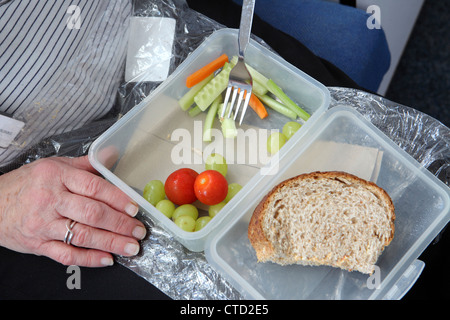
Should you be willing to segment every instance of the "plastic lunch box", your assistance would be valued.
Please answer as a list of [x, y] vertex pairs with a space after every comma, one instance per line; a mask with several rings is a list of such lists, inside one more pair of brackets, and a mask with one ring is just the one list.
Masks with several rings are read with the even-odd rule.
[[[248, 299], [376, 299], [401, 297], [410, 287], [422, 270], [423, 264], [416, 259], [450, 219], [450, 193], [448, 188], [353, 109], [343, 106], [329, 109], [330, 95], [324, 86], [258, 43], [251, 41], [246, 54], [249, 64], [275, 81], [295, 101], [302, 105], [312, 116], [285, 145], [272, 161], [236, 161], [240, 156], [251, 157], [245, 140], [222, 149], [232, 156], [227, 177], [228, 182], [238, 182], [244, 187], [211, 221], [206, 227], [196, 232], [184, 232], [142, 197], [143, 188], [148, 181], [156, 179], [164, 181], [171, 172], [182, 167], [189, 167], [199, 172], [204, 170], [204, 159], [209, 147], [200, 141], [202, 115], [192, 118], [178, 106], [177, 100], [186, 92], [185, 81], [187, 76], [222, 53], [232, 56], [237, 54], [237, 29], [222, 29], [214, 33], [197, 49], [148, 97], [129, 112], [94, 142], [89, 151], [89, 158], [92, 164], [103, 176], [122, 190], [138, 203], [144, 213], [149, 215], [155, 223], [169, 232], [190, 251], [204, 251], [209, 263]], [[396, 208], [396, 232], [393, 240], [377, 261], [382, 282], [375, 289], [368, 285], [368, 276], [355, 272], [348, 272], [329, 267], [281, 266], [269, 263], [258, 264], [247, 237], [247, 228], [252, 212], [264, 194], [280, 181], [295, 175], [318, 170], [342, 170], [375, 182], [390, 194]], [[271, 112], [269, 121], [256, 119], [249, 109], [243, 130], [257, 128], [262, 131], [281, 128], [287, 120]]]

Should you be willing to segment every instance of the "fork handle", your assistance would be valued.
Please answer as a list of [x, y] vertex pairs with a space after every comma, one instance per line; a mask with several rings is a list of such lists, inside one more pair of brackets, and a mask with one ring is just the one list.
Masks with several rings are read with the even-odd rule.
[[241, 16], [239, 32], [238, 40], [239, 50], [239, 57], [243, 57], [248, 44], [250, 39], [251, 30], [255, 3], [255, 0], [244, 0], [243, 2]]

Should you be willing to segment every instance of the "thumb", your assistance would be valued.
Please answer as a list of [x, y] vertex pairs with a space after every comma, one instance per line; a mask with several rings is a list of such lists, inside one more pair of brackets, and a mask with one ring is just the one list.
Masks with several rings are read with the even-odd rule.
[[[98, 162], [107, 168], [111, 169], [117, 161], [119, 157], [119, 153], [116, 147], [110, 146], [99, 151], [95, 154], [95, 158], [97, 162]], [[78, 157], [72, 158], [59, 158], [63, 160], [63, 161], [76, 168], [88, 171], [93, 173], [98, 174], [97, 170], [93, 167], [89, 159], [88, 155], [85, 156]]]
[[[117, 161], [119, 157], [119, 153], [118, 149], [114, 146], [108, 146], [96, 152], [93, 157], [95, 161], [99, 163], [105, 167], [111, 169]], [[96, 172], [89, 160], [88, 156], [82, 156], [84, 157], [75, 158], [71, 159], [74, 161], [73, 164], [76, 167], [92, 172]]]

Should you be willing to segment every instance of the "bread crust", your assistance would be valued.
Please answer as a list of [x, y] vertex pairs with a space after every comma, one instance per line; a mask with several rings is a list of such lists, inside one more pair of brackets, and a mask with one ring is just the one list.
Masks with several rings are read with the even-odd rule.
[[250, 221], [248, 229], [248, 237], [252, 245], [256, 252], [258, 261], [262, 262], [267, 261], [270, 257], [274, 255], [274, 249], [271, 243], [266, 237], [262, 227], [262, 221], [264, 217], [264, 212], [267, 206], [267, 200], [272, 193], [276, 191], [276, 188], [275, 188], [265, 196], [255, 209]]
[[[288, 179], [275, 186], [271, 191], [267, 193], [254, 210], [253, 214], [249, 223], [248, 232], [248, 237], [256, 253], [259, 262], [264, 262], [271, 261], [276, 254], [275, 249], [266, 236], [263, 227], [263, 220], [269, 204], [276, 193], [282, 188], [303, 179], [309, 178], [318, 179], [342, 179], [353, 184], [361, 184], [372, 192], [376, 196], [380, 198], [383, 202], [387, 204], [388, 212], [390, 216], [391, 234], [389, 238], [385, 241], [384, 246], [388, 246], [394, 237], [395, 225], [394, 227], [395, 217], [395, 210], [392, 200], [386, 191], [378, 186], [374, 183], [360, 178], [354, 175], [340, 171], [328, 171], [324, 172], [316, 171], [299, 175]], [[305, 264], [313, 264], [318, 265], [323, 264], [323, 261], [304, 261]], [[344, 262], [340, 268], [347, 269]]]

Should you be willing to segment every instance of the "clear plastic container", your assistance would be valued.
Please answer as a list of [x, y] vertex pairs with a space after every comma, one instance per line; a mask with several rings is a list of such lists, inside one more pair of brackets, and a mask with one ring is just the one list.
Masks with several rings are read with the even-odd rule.
[[[204, 229], [193, 233], [183, 231], [142, 197], [143, 188], [148, 181], [156, 179], [164, 181], [171, 172], [182, 167], [189, 167], [200, 172], [204, 170], [204, 159], [208, 145], [195, 140], [196, 130], [201, 130], [196, 120], [204, 120], [204, 115], [192, 118], [178, 106], [177, 100], [187, 91], [185, 80], [188, 75], [221, 54], [226, 53], [230, 56], [237, 54], [237, 30], [224, 29], [214, 33], [178, 67], [176, 71], [146, 99], [128, 113], [93, 143], [89, 151], [89, 158], [93, 166], [107, 179], [120, 188], [139, 204], [142, 210], [188, 249], [194, 251], [205, 251], [208, 262], [248, 299], [369, 299], [398, 298], [405, 293], [423, 269], [423, 264], [415, 260], [450, 219], [450, 190], [372, 125], [366, 121], [353, 109], [337, 107], [329, 110], [330, 96], [326, 87], [252, 40], [247, 53], [249, 64], [273, 79], [295, 101], [303, 106], [312, 116], [279, 152], [273, 162], [252, 164], [235, 162], [229, 165], [228, 181], [243, 184], [243, 188]], [[375, 182], [390, 194], [396, 208], [396, 229], [394, 239], [378, 260], [381, 283], [374, 288], [367, 275], [328, 267], [280, 266], [270, 263], [258, 264], [247, 237], [248, 224], [254, 209], [263, 196], [277, 183], [294, 175], [317, 170], [342, 170]], [[243, 128], [280, 129], [287, 120], [272, 113], [268, 119], [260, 120], [249, 110]], [[194, 139], [182, 142], [191, 143], [187, 156], [190, 160], [190, 164], [174, 162], [174, 152], [186, 133], [194, 134]], [[246, 159], [250, 154], [250, 146], [243, 153]], [[237, 147], [231, 151], [242, 150]]]
[[[142, 197], [144, 186], [148, 181], [157, 179], [164, 182], [171, 172], [182, 167], [188, 167], [200, 172], [204, 170], [204, 161], [207, 155], [208, 144], [201, 142], [202, 121], [206, 118], [204, 114], [192, 118], [178, 106], [178, 100], [187, 90], [185, 82], [187, 76], [210, 61], [224, 53], [231, 57], [238, 54], [237, 30], [223, 29], [214, 33], [178, 67], [170, 77], [165, 81], [148, 97], [128, 113], [93, 143], [89, 151], [89, 158], [93, 166], [107, 179], [120, 188], [139, 204], [143, 211], [152, 217], [155, 222], [171, 233], [187, 248], [193, 251], [204, 251], [206, 237], [215, 229], [223, 225], [232, 212], [239, 210], [239, 202], [260, 185], [259, 181], [263, 176], [259, 169], [264, 166], [263, 160], [250, 164], [245, 161], [237, 161], [239, 156], [250, 157], [248, 148], [242, 151], [239, 145], [229, 147], [225, 150], [232, 155], [231, 159], [227, 157], [229, 164], [227, 179], [229, 183], [235, 182], [243, 185], [243, 189], [214, 218], [205, 228], [196, 232], [183, 231]], [[249, 64], [262, 73], [271, 78], [295, 101], [304, 107], [312, 116], [295, 135], [300, 136], [307, 132], [329, 106], [330, 98], [329, 92], [323, 85], [288, 63], [276, 54], [252, 40], [246, 52], [246, 58]], [[281, 125], [288, 120], [272, 112], [268, 119], [260, 120], [250, 108], [246, 113], [245, 124], [241, 128], [276, 129], [281, 130]], [[181, 142], [190, 149], [183, 154], [179, 149]], [[187, 140], [183, 140], [189, 132], [192, 136]], [[208, 209], [197, 203], [203, 211]], [[288, 146], [294, 142], [289, 141]], [[112, 168], [107, 164], [112, 163]]]
[[[266, 175], [259, 183], [264, 187], [250, 194], [239, 203], [239, 210], [232, 218], [229, 223], [208, 240], [205, 252], [209, 263], [241, 292], [247, 299], [379, 299], [402, 296], [414, 282], [423, 267], [417, 267], [417, 258], [448, 222], [450, 215], [450, 192], [448, 188], [353, 109], [346, 107], [337, 107], [326, 111], [323, 115], [303, 137], [298, 137], [297, 141], [280, 160], [276, 175]], [[278, 183], [288, 178], [306, 172], [332, 170], [345, 171], [374, 182], [386, 190], [393, 200], [396, 211], [395, 234], [391, 243], [384, 251], [377, 262], [379, 284], [375, 278], [356, 272], [349, 272], [325, 266], [316, 267], [295, 265], [291, 266], [282, 266], [271, 263], [257, 263], [256, 256], [247, 236], [248, 226], [252, 213], [264, 194], [268, 192]]]

